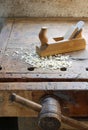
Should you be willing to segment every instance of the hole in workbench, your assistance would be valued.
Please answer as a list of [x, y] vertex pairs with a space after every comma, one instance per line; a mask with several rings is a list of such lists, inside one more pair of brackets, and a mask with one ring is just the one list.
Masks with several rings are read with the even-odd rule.
[[35, 68], [33, 67], [28, 67], [27, 69], [30, 71], [34, 71]]
[[86, 71], [88, 71], [88, 67], [87, 66]]
[[68, 69], [65, 67], [60, 68], [61, 71], [66, 71]]
[[2, 67], [0, 65], [0, 70], [2, 70]]

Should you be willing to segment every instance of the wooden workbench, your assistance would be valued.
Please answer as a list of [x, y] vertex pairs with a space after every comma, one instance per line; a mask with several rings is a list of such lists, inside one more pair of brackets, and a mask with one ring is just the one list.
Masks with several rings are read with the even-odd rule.
[[[59, 94], [62, 98], [63, 99], [60, 98], [61, 102], [62, 112], [65, 115], [75, 117], [87, 117], [88, 115], [88, 91], [87, 93], [88, 87], [88, 45], [86, 45], [86, 49], [78, 52], [71, 53], [67, 54], [70, 55], [72, 62], [72, 67], [68, 68], [65, 69], [67, 70], [62, 71], [62, 69], [54, 70], [44, 70], [40, 68], [32, 68], [31, 70], [31, 66], [18, 57], [12, 54], [16, 51], [20, 51], [20, 48], [24, 48], [30, 51], [30, 50], [35, 49], [36, 45], [37, 45], [41, 44], [38, 38], [38, 34], [42, 26], [46, 26], [49, 28], [48, 33], [51, 37], [63, 36], [69, 27], [77, 22], [77, 20], [71, 19], [58, 19], [53, 18], [50, 19], [46, 18], [42, 19], [38, 18], [30, 19], [23, 19], [19, 18], [21, 19], [8, 19], [1, 32], [0, 37], [0, 116], [4, 116], [31, 117], [36, 117], [37, 113], [34, 111], [19, 104], [13, 103], [8, 99], [10, 99], [10, 95], [14, 92], [19, 95], [39, 103], [42, 96], [46, 94]], [[85, 35], [86, 43], [88, 43], [88, 23], [86, 19], [85, 21], [85, 26], [83, 32], [84, 37]], [[8, 57], [7, 53], [11, 54]]]

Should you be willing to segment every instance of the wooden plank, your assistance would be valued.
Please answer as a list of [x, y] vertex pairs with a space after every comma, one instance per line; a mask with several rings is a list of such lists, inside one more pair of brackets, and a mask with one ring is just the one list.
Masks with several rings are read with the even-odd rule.
[[36, 91], [34, 90], [39, 91], [37, 90], [41, 91], [39, 90], [44, 91], [49, 91], [47, 90], [52, 91], [50, 90], [55, 91], [63, 91], [61, 90], [65, 91], [69, 91], [71, 90], [73, 91], [77, 91], [84, 90], [84, 91], [88, 90], [88, 82], [36, 82], [38, 83], [34, 82], [28, 82], [30, 83], [26, 82], [27, 83], [19, 82], [11, 82], [13, 83], [9, 82], [7, 83], [0, 83], [0, 91], [2, 91], [9, 90], [7, 91], [13, 90], [11, 91], [15, 90], [22, 91], [20, 90], [24, 91], [29, 90], [27, 91], [31, 90], [29, 91]]
[[[76, 23], [77, 21], [75, 20], [71, 21], [67, 20], [69, 21], [66, 20], [62, 21], [59, 19], [60, 20], [55, 19], [57, 20], [52, 20], [48, 19], [47, 21], [47, 17], [44, 21], [41, 17], [41, 20], [36, 19], [36, 21], [35, 23], [35, 19], [16, 19], [14, 23], [13, 29], [11, 35], [9, 43], [9, 46], [8, 47], [10, 48], [29, 47], [31, 43], [33, 46], [33, 42], [35, 46], [39, 44], [40, 40], [39, 42], [38, 35], [40, 30], [42, 26], [47, 26], [48, 28], [48, 36], [51, 37], [55, 37], [64, 36], [64, 32], [66, 32], [70, 26]], [[87, 41], [88, 41], [88, 38], [86, 33], [88, 24], [87, 20], [84, 28], [83, 33]]]
[[10, 36], [13, 23], [13, 20], [6, 20], [6, 21], [1, 31], [0, 36], [0, 66], [2, 64], [2, 60], [6, 47]]
[[[15, 50], [16, 49], [10, 49], [6, 50], [8, 51], [12, 54], [9, 57], [5, 55], [3, 58], [2, 69], [1, 71], [0, 69], [0, 82], [8, 81], [8, 82], [12, 81], [16, 81], [16, 80], [20, 82], [37, 81], [52, 81], [50, 82], [55, 81], [53, 82], [58, 81], [82, 81], [80, 82], [86, 81], [84, 82], [88, 81], [88, 71], [87, 67], [88, 68], [87, 64], [88, 64], [87, 54], [87, 50], [82, 52], [82, 51], [78, 53], [77, 52], [70, 55], [71, 57], [72, 63], [72, 67], [68, 68], [64, 71], [62, 69], [52, 70], [53, 71], [49, 70], [44, 70], [40, 68], [34, 68], [32, 71], [27, 69], [31, 67], [31, 66], [23, 61], [18, 57], [16, 56], [11, 56], [14, 54]], [[16, 50], [19, 51], [19, 49]]]
[[[40, 103], [41, 98], [46, 95], [52, 95], [56, 97], [57, 97], [60, 102], [61, 106], [61, 110], [63, 114], [64, 115], [72, 117], [87, 117], [88, 115], [88, 100], [87, 102], [88, 96], [88, 91], [77, 91], [73, 90], [75, 91], [67, 90], [69, 91], [63, 90], [60, 91], [56, 90], [58, 91], [52, 90], [29, 90], [31, 89], [23, 90], [18, 90], [14, 88], [16, 86], [15, 84], [12, 84], [12, 89], [13, 87], [14, 89], [15, 90], [10, 90], [8, 89], [9, 87], [9, 83], [7, 86], [7, 89], [3, 90], [0, 90], [0, 116], [9, 116], [26, 117], [35, 117], [39, 114], [29, 108], [23, 105], [17, 103], [11, 102], [10, 98], [12, 93], [16, 93], [16, 94], [21, 96], [27, 99], [29, 99], [35, 102]], [[22, 85], [18, 86], [16, 87], [22, 87], [20, 86]]]
[[82, 73], [84, 74], [79, 74], [71, 73], [71, 75], [67, 73], [63, 74], [64, 73], [59, 73], [59, 75], [57, 74], [51, 74], [53, 73], [47, 74], [40, 74], [37, 72], [36, 74], [32, 74], [31, 72], [30, 74], [28, 73], [23, 74], [25, 73], [16, 74], [18, 73], [1, 73], [0, 76], [0, 82], [88, 82], [88, 78], [86, 77], [88, 77], [88, 73], [86, 72]]
[[[20, 51], [20, 48], [24, 48], [30, 50], [28, 51], [34, 50], [37, 44], [39, 44], [38, 34], [41, 27], [42, 26], [46, 25], [49, 27], [53, 27], [51, 28], [50, 28], [48, 33], [49, 35], [54, 37], [60, 35], [58, 36], [64, 35], [64, 33], [67, 29], [70, 26], [77, 22], [78, 21], [65, 21], [57, 20], [59, 21], [52, 20], [50, 21], [49, 19], [44, 20], [40, 19], [35, 22], [34, 19], [28, 19], [27, 21], [23, 19], [23, 20], [18, 19], [14, 22], [10, 37], [9, 38], [7, 48], [5, 51], [5, 55], [8, 51], [10, 54], [10, 56], [8, 56], [4, 55], [3, 60], [2, 66], [2, 70], [0, 70], [0, 82], [14, 82], [12, 81], [19, 82], [25, 82], [36, 81], [34, 82], [41, 81], [55, 81], [71, 81], [69, 82], [75, 81], [80, 82], [78, 81], [84, 82], [88, 81], [88, 65], [87, 67], [88, 61], [87, 55], [88, 53], [88, 47], [85, 48], [87, 49], [82, 51], [71, 53], [69, 53], [70, 56], [70, 60], [72, 60], [72, 67], [66, 69], [66, 71], [62, 71], [62, 69], [54, 70], [43, 70], [40, 68], [34, 68], [34, 70], [29, 72], [28, 67], [30, 68], [30, 65], [21, 60], [20, 60], [19, 56], [12, 56], [12, 54], [16, 51]], [[85, 36], [87, 42], [88, 42], [87, 31], [88, 26], [88, 22], [86, 21], [85, 27], [83, 33]]]
[[0, 48], [1, 50], [5, 49], [5, 48], [7, 45], [8, 40], [9, 40], [12, 28], [13, 24], [13, 21], [15, 20], [9, 20], [7, 19], [1, 31], [0, 36]]
[[[37, 113], [34, 111], [30, 109], [25, 107], [24, 105], [24, 107], [18, 104], [12, 103], [10, 99], [11, 93], [13, 93], [13, 91], [5, 91], [7, 90], [3, 91], [0, 91], [0, 117], [25, 117], [36, 116]], [[30, 98], [32, 101], [32, 96], [31, 93], [32, 95], [31, 91], [25, 91], [27, 92], [23, 91], [14, 91], [15, 92], [22, 96], [27, 97], [25, 98]]]

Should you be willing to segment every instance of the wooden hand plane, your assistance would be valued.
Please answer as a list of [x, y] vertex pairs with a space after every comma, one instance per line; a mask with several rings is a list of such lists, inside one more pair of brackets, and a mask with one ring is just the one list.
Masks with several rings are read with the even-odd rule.
[[48, 39], [46, 35], [47, 31], [47, 28], [45, 27], [41, 28], [41, 30], [39, 34], [39, 38], [41, 42], [41, 46], [40, 47], [36, 47], [36, 51], [40, 56], [45, 57], [43, 56], [48, 56], [52, 55], [61, 54], [69, 52], [77, 51], [80, 50], [85, 49], [86, 45], [86, 42], [82, 35], [82, 30], [84, 23], [83, 21], [79, 21], [75, 26], [71, 26], [70, 28], [63, 37], [52, 38], [51, 40]]

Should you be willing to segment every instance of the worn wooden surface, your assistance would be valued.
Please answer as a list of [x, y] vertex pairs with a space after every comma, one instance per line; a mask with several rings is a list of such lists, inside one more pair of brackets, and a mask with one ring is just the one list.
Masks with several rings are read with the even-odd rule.
[[[43, 70], [40, 68], [34, 68], [34, 70], [29, 72], [28, 68], [30, 65], [25, 63], [25, 62], [18, 57], [14, 55], [13, 57], [13, 55], [15, 51], [20, 51], [20, 48], [24, 48], [30, 51], [35, 49], [37, 45], [41, 44], [38, 38], [38, 34], [42, 26], [46, 26], [49, 27], [48, 35], [51, 37], [63, 36], [69, 27], [70, 26], [76, 23], [77, 21], [72, 20], [67, 20], [43, 19], [12, 19], [8, 19], [0, 35], [0, 65], [3, 69], [0, 69], [0, 99], [1, 101], [0, 106], [0, 116], [23, 116], [27, 117], [31, 116], [35, 116], [38, 114], [33, 111], [29, 109], [19, 105], [10, 102], [9, 98], [12, 92], [16, 92], [18, 94], [34, 101], [39, 102], [41, 97], [44, 95], [49, 94], [54, 94], [59, 91], [59, 95], [65, 99], [60, 99], [61, 101], [62, 110], [63, 114], [70, 116], [84, 116], [88, 116], [88, 91], [87, 93], [88, 87], [88, 44], [87, 46], [85, 50], [80, 51], [72, 53], [69, 53], [70, 56], [72, 61], [72, 67], [68, 68], [65, 72], [60, 69], [56, 70]], [[85, 26], [83, 31], [83, 35], [84, 35], [87, 42], [88, 43], [88, 23], [86, 20], [85, 22]], [[5, 54], [9, 53], [10, 55], [8, 56]]]
[[[41, 90], [33, 90], [35, 91], [28, 90], [30, 91], [26, 90], [7, 90], [7, 89], [4, 91], [0, 91], [0, 116], [16, 116], [25, 117], [23, 116], [28, 117], [34, 117], [38, 116], [38, 112], [37, 114], [36, 112], [32, 110], [27, 107], [27, 108], [23, 105], [18, 104], [13, 102], [11, 102], [10, 97], [13, 92], [14, 92], [19, 95], [23, 97], [38, 103], [40, 103], [41, 98], [46, 95], [50, 94], [51, 95], [57, 96], [57, 97], [60, 101], [62, 113], [67, 116], [80, 117], [80, 116], [85, 117], [87, 117], [88, 115], [88, 104], [87, 106], [88, 98], [88, 92], [84, 91], [55, 91], [49, 90], [51, 91]], [[4, 85], [3, 86], [4, 88]], [[13, 85], [12, 86], [13, 88]]]
[[[39, 19], [35, 21], [35, 20], [30, 19], [26, 21], [27, 20], [12, 20], [7, 22], [0, 35], [2, 36], [0, 44], [4, 45], [3, 46], [3, 49], [0, 50], [4, 52], [5, 49], [5, 53], [4, 54], [8, 52], [11, 54], [9, 57], [4, 55], [2, 59], [0, 61], [4, 61], [0, 64], [2, 66], [2, 70], [0, 72], [0, 81], [6, 82], [11, 81], [25, 82], [30, 81], [36, 82], [37, 81], [54, 81], [81, 81], [83, 82], [88, 81], [88, 69], [87, 71], [88, 63], [88, 58], [87, 54], [88, 50], [88, 47], [84, 50], [72, 53], [69, 53], [70, 56], [72, 61], [72, 67], [67, 69], [66, 71], [62, 71], [61, 69], [50, 71], [52, 70], [43, 70], [39, 68], [34, 68], [34, 70], [29, 72], [27, 68], [31, 66], [18, 58], [20, 57], [14, 57], [12, 56], [15, 51], [20, 51], [20, 47], [21, 49], [22, 47], [30, 51], [30, 50], [34, 50], [36, 46], [40, 44], [40, 42], [38, 38], [38, 34], [40, 30], [41, 27], [45, 25], [48, 27], [49, 27], [48, 35], [51, 37], [63, 36], [66, 31], [69, 27], [70, 26], [77, 22], [78, 21], [60, 21], [62, 20], [55, 21], [55, 19], [50, 21], [51, 20], [39, 20]], [[85, 25], [83, 32], [84, 37], [85, 36], [87, 42], [88, 40], [87, 34], [88, 24], [86, 20]]]

